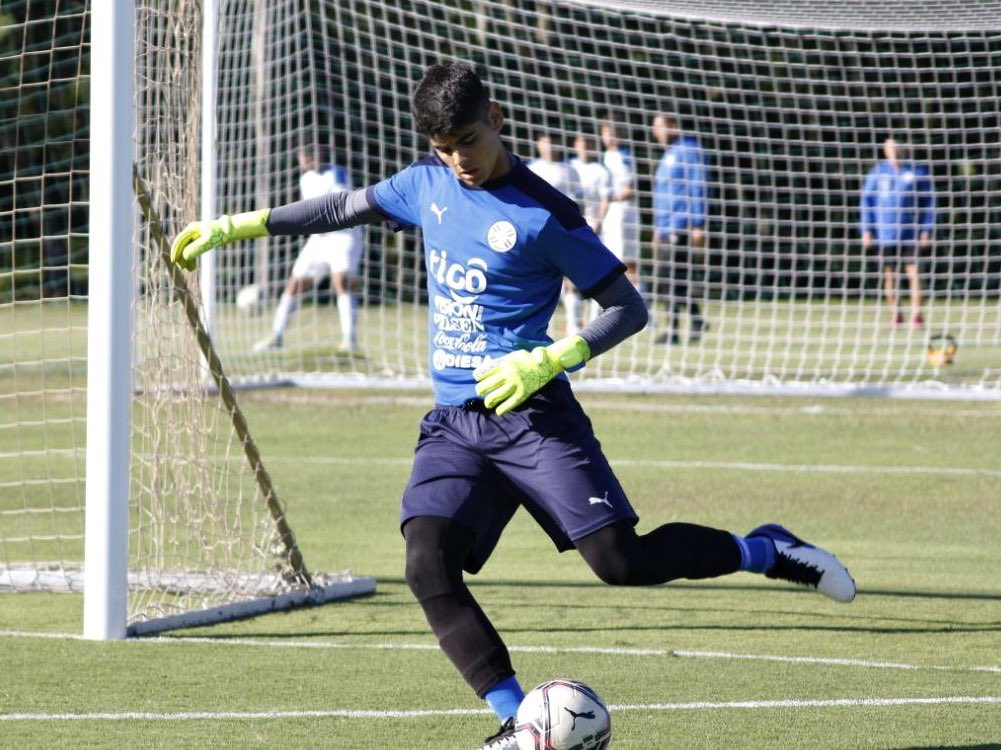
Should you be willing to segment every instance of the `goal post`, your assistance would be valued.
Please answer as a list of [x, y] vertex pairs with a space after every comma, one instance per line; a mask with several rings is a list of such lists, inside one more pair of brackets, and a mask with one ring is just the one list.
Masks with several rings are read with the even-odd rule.
[[132, 349], [132, 318], [134, 210], [131, 189], [132, 144], [135, 124], [133, 98], [135, 0], [111, 0], [96, 4], [92, 12], [91, 77], [105, 84], [93, 88], [91, 104], [89, 239], [90, 244], [87, 373], [87, 427], [84, 636], [93, 640], [125, 638], [127, 619], [128, 518]]

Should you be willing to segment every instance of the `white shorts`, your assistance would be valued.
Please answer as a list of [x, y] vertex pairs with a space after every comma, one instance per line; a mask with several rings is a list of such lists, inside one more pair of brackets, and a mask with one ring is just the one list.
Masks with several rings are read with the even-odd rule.
[[292, 278], [312, 278], [314, 283], [318, 283], [328, 276], [337, 273], [345, 273], [351, 276], [357, 275], [361, 252], [362, 243], [360, 233], [354, 230], [311, 236], [299, 254], [292, 270]]
[[610, 204], [601, 228], [601, 240], [616, 257], [623, 261], [634, 261], [638, 258], [639, 244], [639, 213], [636, 205], [621, 201], [617, 201]]

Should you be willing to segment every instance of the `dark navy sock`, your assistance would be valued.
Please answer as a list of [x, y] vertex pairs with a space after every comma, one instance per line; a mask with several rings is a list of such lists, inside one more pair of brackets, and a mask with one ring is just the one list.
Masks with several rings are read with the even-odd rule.
[[512, 676], [498, 683], [485, 693], [484, 699], [503, 724], [509, 718], [514, 717], [520, 704], [524, 697], [524, 693], [516, 677]]
[[774, 566], [776, 553], [775, 545], [769, 538], [756, 536], [751, 538], [743, 537], [734, 534], [733, 537], [741, 551], [741, 561], [739, 570], [756, 573], [765, 573]]

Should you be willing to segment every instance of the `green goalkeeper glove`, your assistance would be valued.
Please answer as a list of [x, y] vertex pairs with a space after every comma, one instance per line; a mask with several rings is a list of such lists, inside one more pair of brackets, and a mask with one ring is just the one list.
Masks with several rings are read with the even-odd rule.
[[483, 396], [486, 408], [496, 408], [496, 414], [502, 415], [517, 407], [563, 371], [580, 365], [590, 357], [590, 351], [587, 343], [581, 336], [569, 336], [546, 347], [538, 347], [531, 351], [520, 350], [512, 352], [502, 357], [486, 369], [473, 373], [477, 381], [476, 394]]
[[175, 239], [171, 248], [171, 262], [189, 271], [194, 270], [197, 258], [204, 253], [222, 245], [239, 240], [270, 236], [266, 225], [271, 209], [263, 209], [257, 211], [233, 215], [224, 215], [214, 220], [189, 223]]

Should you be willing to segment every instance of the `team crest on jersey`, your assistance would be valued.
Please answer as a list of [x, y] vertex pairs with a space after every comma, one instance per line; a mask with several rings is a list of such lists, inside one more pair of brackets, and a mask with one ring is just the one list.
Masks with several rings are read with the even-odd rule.
[[511, 222], [505, 221], [499, 221], [492, 224], [487, 233], [487, 241], [489, 245], [494, 251], [502, 253], [507, 252], [515, 246], [517, 239], [517, 234], [515, 228]]

